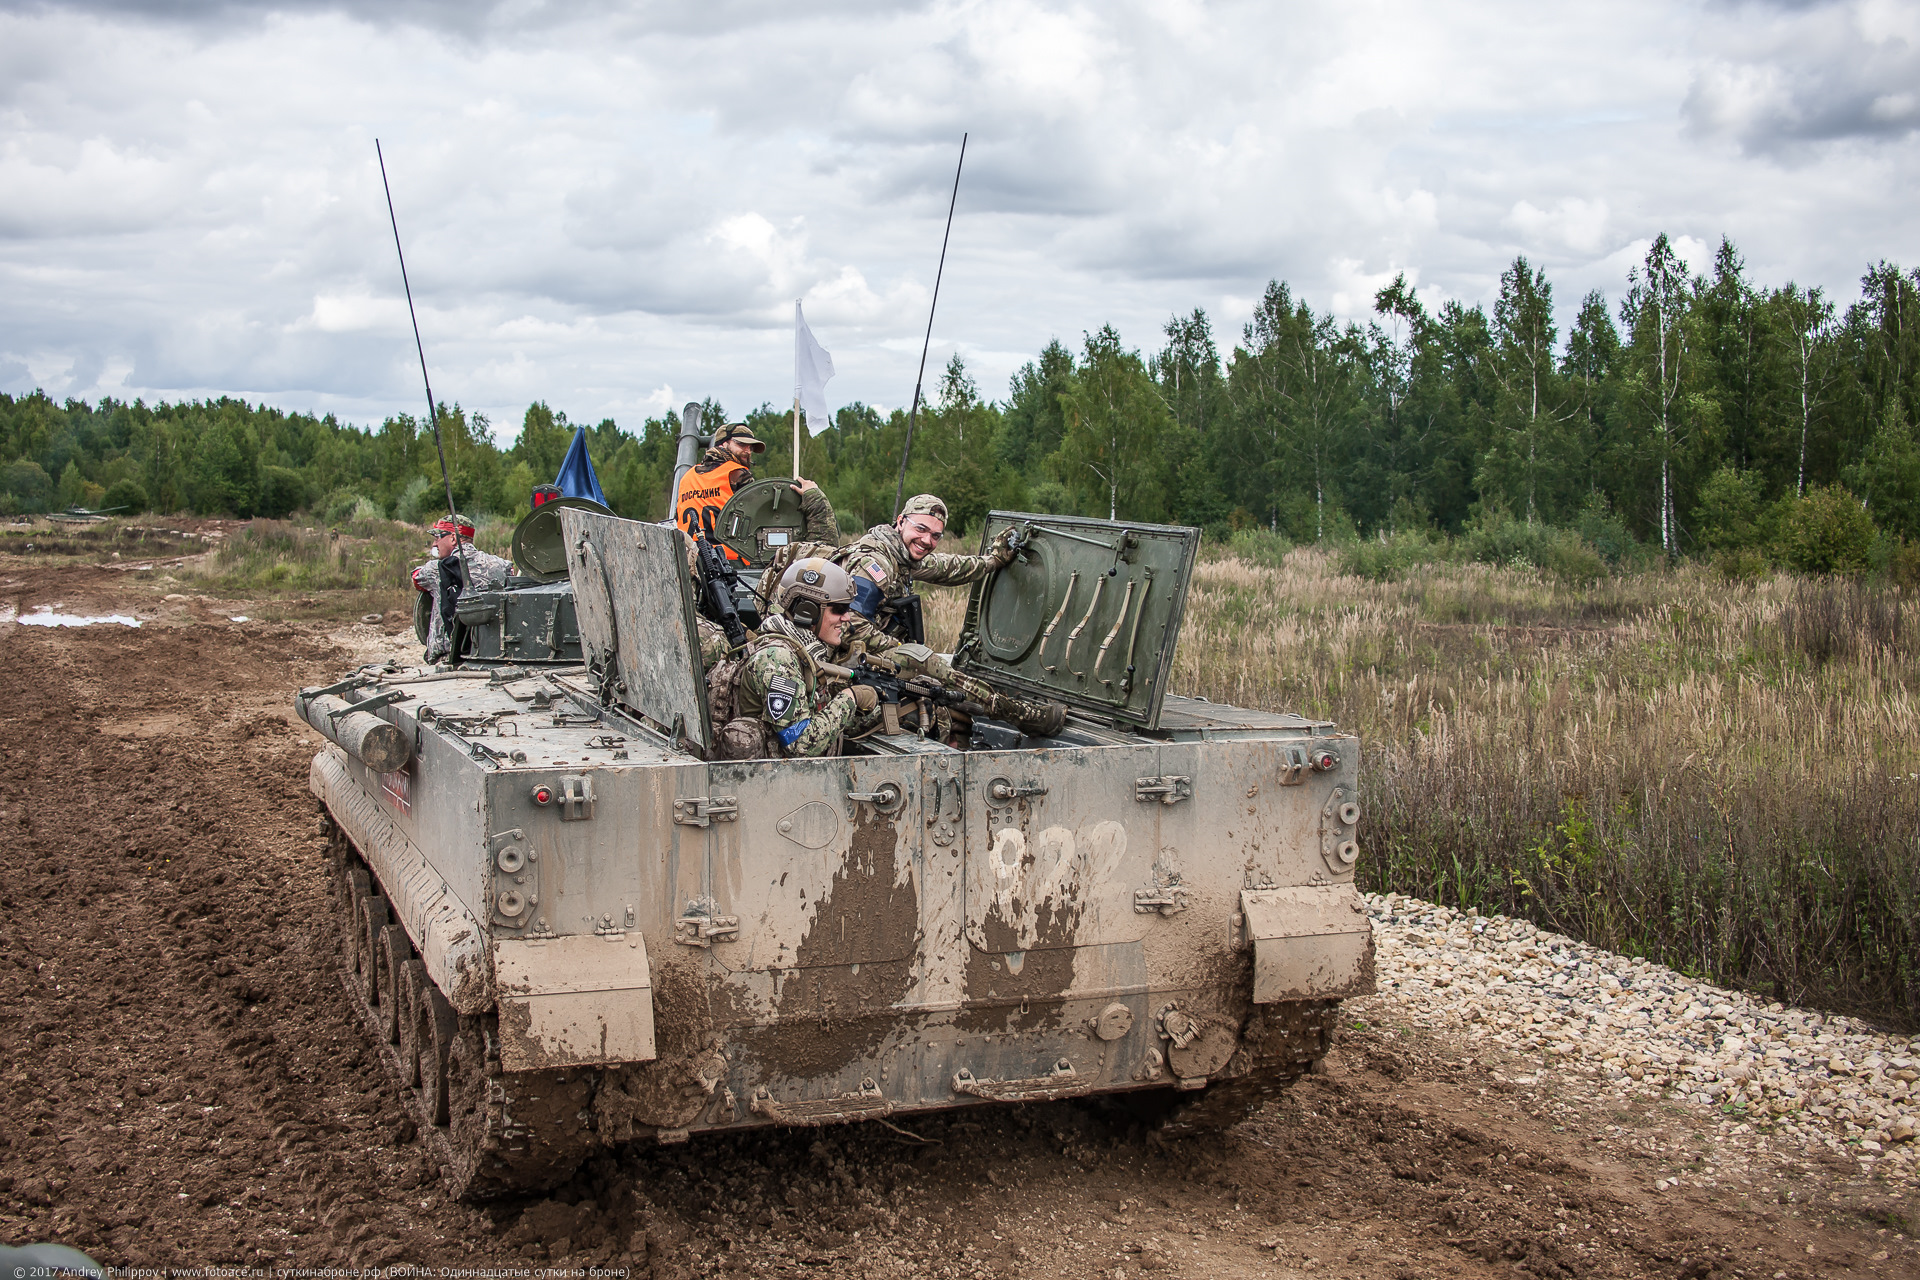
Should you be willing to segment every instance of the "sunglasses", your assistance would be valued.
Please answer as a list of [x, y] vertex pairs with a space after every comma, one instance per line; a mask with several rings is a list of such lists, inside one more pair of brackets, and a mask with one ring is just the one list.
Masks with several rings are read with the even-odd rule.
[[837, 616], [845, 615], [851, 611], [851, 606], [848, 604], [827, 604], [824, 607], [827, 612]]

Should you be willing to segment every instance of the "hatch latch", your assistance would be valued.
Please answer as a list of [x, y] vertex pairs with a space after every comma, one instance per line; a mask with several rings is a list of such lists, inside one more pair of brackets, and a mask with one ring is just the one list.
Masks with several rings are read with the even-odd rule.
[[1145, 803], [1157, 800], [1164, 805], [1172, 806], [1192, 796], [1191, 777], [1182, 775], [1169, 775], [1154, 777], [1136, 778], [1136, 800]]
[[677, 799], [673, 802], [673, 821], [677, 824], [707, 828], [714, 822], [735, 821], [738, 815], [737, 796], [716, 796], [712, 797], [692, 797]]

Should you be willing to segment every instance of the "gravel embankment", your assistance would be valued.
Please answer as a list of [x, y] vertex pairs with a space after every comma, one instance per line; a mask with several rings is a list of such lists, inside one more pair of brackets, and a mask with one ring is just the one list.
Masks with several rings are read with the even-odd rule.
[[1884, 1176], [1911, 1182], [1920, 1167], [1920, 1039], [1880, 1033], [1858, 1020], [1768, 1002], [1683, 976], [1663, 966], [1594, 948], [1520, 920], [1464, 913], [1400, 895], [1367, 897], [1378, 949], [1378, 996], [1348, 1005], [1356, 1016], [1457, 1031], [1464, 1046], [1490, 1062], [1511, 1057], [1533, 1071], [1513, 1083], [1547, 1085], [1552, 1078], [1583, 1079], [1604, 1097], [1677, 1100], [1697, 1108], [1729, 1137], [1755, 1133], [1822, 1146]]

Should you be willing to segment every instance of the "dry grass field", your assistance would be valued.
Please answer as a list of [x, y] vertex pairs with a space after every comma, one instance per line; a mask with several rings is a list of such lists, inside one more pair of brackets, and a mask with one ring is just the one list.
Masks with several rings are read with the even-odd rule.
[[1342, 575], [1333, 556], [1302, 548], [1271, 569], [1224, 557], [1200, 565], [1176, 662], [1176, 689], [1234, 703], [1327, 716], [1361, 735], [1365, 752], [1363, 845], [1368, 886], [1526, 917], [1576, 937], [1785, 1000], [1810, 1002], [1912, 1026], [1920, 1010], [1920, 613], [1893, 588], [1781, 576], [1741, 585], [1691, 565], [1567, 586], [1529, 569], [1435, 563], [1388, 584]]

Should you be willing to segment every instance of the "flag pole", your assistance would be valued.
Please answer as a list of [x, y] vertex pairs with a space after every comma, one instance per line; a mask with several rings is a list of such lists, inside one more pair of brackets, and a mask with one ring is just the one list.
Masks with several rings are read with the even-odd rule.
[[794, 400], [793, 419], [793, 476], [796, 481], [801, 477], [800, 464], [801, 441], [800, 414], [800, 402], [797, 393]]

